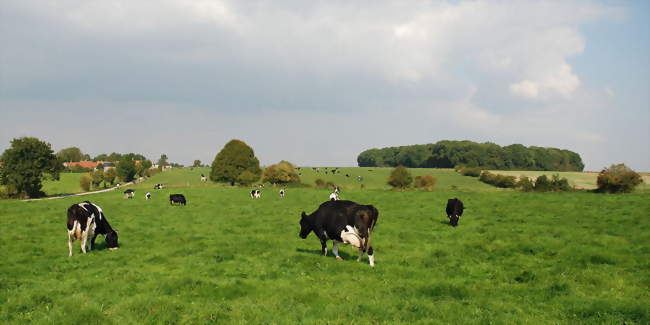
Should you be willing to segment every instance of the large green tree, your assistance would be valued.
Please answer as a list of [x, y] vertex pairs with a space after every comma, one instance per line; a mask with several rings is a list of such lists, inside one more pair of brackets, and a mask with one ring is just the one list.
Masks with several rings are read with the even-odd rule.
[[45, 195], [41, 190], [42, 184], [42, 178], [44, 174], [49, 174], [53, 179], [58, 180], [60, 171], [64, 168], [55, 155], [50, 144], [33, 137], [24, 137], [11, 140], [11, 147], [4, 152], [0, 158], [1, 165], [0, 172], [0, 183], [10, 186], [15, 189], [18, 195], [25, 195], [31, 197], [37, 197]]
[[123, 182], [129, 182], [133, 180], [137, 172], [137, 169], [134, 161], [132, 158], [125, 155], [118, 163], [116, 167], [117, 174]]
[[211, 166], [210, 180], [217, 182], [226, 182], [232, 185], [236, 183], [247, 185], [259, 180], [261, 174], [261, 170], [259, 164], [259, 160], [255, 157], [253, 149], [241, 140], [233, 139], [225, 145], [221, 151], [216, 156]]
[[70, 147], [68, 148], [64, 148], [57, 152], [56, 156], [63, 162], [78, 162], [82, 160], [86, 157], [78, 147]]

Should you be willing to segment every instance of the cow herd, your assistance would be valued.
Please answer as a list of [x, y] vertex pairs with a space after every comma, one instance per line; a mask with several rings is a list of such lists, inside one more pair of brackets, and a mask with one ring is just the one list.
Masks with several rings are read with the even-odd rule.
[[[362, 205], [351, 201], [339, 199], [339, 190], [337, 186], [330, 196], [330, 200], [321, 204], [314, 213], [308, 214], [303, 211], [301, 215], [299, 237], [304, 239], [312, 232], [320, 241], [322, 255], [326, 256], [328, 252], [327, 241], [332, 240], [332, 251], [336, 259], [341, 259], [338, 252], [339, 244], [351, 245], [359, 250], [358, 262], [367, 253], [370, 266], [375, 265], [374, 252], [371, 242], [372, 234], [377, 223], [379, 212], [373, 205]], [[108, 250], [115, 250], [119, 248], [117, 231], [111, 227], [102, 210], [99, 206], [89, 201], [85, 201], [69, 207], [67, 213], [67, 225], [69, 256], [72, 256], [72, 244], [74, 240], [81, 240], [81, 251], [85, 253], [94, 248], [96, 238], [99, 234], [104, 235]], [[462, 201], [457, 198], [447, 200], [446, 212], [450, 226], [457, 227], [463, 213], [464, 207]], [[187, 205], [187, 200], [183, 194], [169, 194], [170, 205]], [[249, 191], [251, 198], [260, 198], [262, 192], [258, 189]], [[127, 198], [134, 198], [134, 191], [129, 189], [124, 192]], [[280, 196], [284, 197], [286, 193], [284, 187], [280, 192]], [[148, 201], [152, 197], [149, 191], [145, 196]], [[155, 189], [162, 188], [162, 184], [156, 184]]]

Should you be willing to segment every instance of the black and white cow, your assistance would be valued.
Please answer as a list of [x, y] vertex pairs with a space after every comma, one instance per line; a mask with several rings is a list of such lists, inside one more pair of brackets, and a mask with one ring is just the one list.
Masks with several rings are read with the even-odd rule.
[[[109, 250], [115, 250], [119, 248], [117, 231], [112, 228], [104, 215], [102, 210], [99, 206], [88, 201], [71, 205], [67, 212], [67, 222], [68, 240], [69, 256], [72, 256], [72, 243], [75, 239], [81, 241], [81, 249], [83, 253], [94, 248], [96, 237], [100, 234], [104, 236]], [[90, 237], [90, 243], [87, 242]]]
[[338, 201], [340, 199], [338, 193], [334, 192], [332, 193], [331, 193], [329, 197], [330, 201]]
[[455, 198], [453, 199], [448, 199], [448, 202], [446, 208], [447, 217], [449, 218], [450, 225], [454, 226], [455, 228], [458, 224], [458, 222], [463, 213], [464, 207], [462, 201], [459, 199]]
[[207, 181], [207, 177], [203, 174], [201, 174], [201, 181], [203, 182]]
[[134, 198], [135, 192], [135, 191], [131, 189], [128, 189], [124, 191], [125, 197], [126, 198], [130, 199]]
[[282, 198], [284, 197], [286, 193], [284, 188], [280, 189], [279, 193], [281, 198]]
[[253, 198], [260, 198], [261, 196], [261, 191], [259, 190], [251, 190], [250, 193], [250, 197]]
[[349, 244], [359, 249], [359, 256], [357, 260], [360, 261], [364, 253], [368, 253], [369, 264], [374, 267], [374, 252], [371, 242], [371, 236], [378, 219], [378, 210], [371, 205], [359, 205], [353, 201], [328, 201], [320, 205], [318, 209], [313, 213], [309, 215], [302, 211], [300, 223], [301, 228], [299, 236], [304, 239], [313, 231], [315, 235], [319, 238], [322, 248], [322, 255], [327, 256], [327, 240], [333, 240], [333, 246], [332, 251], [337, 259], [341, 259], [338, 253], [338, 247], [339, 243]]
[[170, 205], [175, 205], [173, 204], [177, 203], [180, 205], [186, 205], [186, 199], [183, 194], [170, 194]]
[[155, 184], [154, 187], [154, 189], [163, 189], [163, 184]]
[[145, 199], [148, 200], [152, 199], [151, 198], [151, 193], [149, 192], [148, 191], [145, 195]]

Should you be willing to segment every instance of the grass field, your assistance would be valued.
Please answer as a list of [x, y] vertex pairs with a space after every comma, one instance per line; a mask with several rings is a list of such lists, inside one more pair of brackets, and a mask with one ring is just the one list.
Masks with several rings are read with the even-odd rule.
[[53, 196], [65, 194], [79, 193], [83, 191], [80, 185], [80, 179], [84, 173], [61, 173], [58, 181], [56, 181], [49, 179], [44, 180], [42, 190], [49, 196]]
[[[438, 176], [438, 188], [432, 192], [383, 190], [389, 170], [352, 168], [347, 171], [364, 176], [365, 190], [352, 177], [336, 181], [343, 189], [342, 198], [376, 206], [380, 213], [373, 239], [377, 264], [375, 268], [357, 262], [355, 249], [342, 247], [343, 261], [319, 255], [320, 245], [312, 233], [305, 241], [298, 237], [300, 211], [313, 212], [327, 197], [329, 191], [306, 188], [289, 188], [286, 197], [280, 200], [275, 189], [265, 189], [260, 200], [249, 199], [248, 189], [199, 182], [199, 175], [207, 170], [185, 168], [162, 173], [137, 186], [136, 199], [126, 201], [118, 191], [77, 198], [30, 202], [0, 201], [0, 239], [3, 261], [0, 265], [0, 322], [10, 324], [144, 323], [329, 324], [519, 324], [646, 324], [650, 323], [650, 195], [644, 193], [609, 195], [586, 193], [523, 193], [510, 190], [498, 190], [452, 171], [426, 171]], [[67, 256], [65, 217], [68, 206], [88, 198], [103, 208], [109, 221], [119, 232], [121, 249], [109, 253], [101, 239], [97, 250], [83, 256], [76, 241], [72, 259]], [[448, 227], [444, 211], [446, 199], [459, 196], [467, 208], [458, 228]], [[170, 206], [167, 200], [170, 193], [185, 193], [188, 206]], [[303, 169], [303, 181], [310, 184], [320, 173]], [[151, 190], [154, 183], [167, 183], [167, 189]], [[144, 189], [154, 195], [150, 202], [143, 199]]]

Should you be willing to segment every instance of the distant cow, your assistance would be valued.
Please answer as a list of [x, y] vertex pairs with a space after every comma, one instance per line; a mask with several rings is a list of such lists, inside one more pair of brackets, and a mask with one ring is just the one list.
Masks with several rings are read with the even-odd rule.
[[378, 219], [378, 210], [371, 205], [360, 205], [351, 201], [329, 201], [320, 205], [318, 210], [309, 215], [302, 211], [300, 223], [301, 228], [299, 236], [304, 239], [313, 231], [315, 235], [319, 238], [322, 248], [322, 255], [327, 256], [327, 240], [333, 240], [333, 246], [332, 251], [337, 259], [341, 259], [338, 253], [338, 243], [349, 244], [359, 249], [359, 254], [358, 261], [362, 258], [363, 254], [367, 252], [370, 265], [374, 267], [374, 251], [371, 244], [371, 236]]
[[163, 184], [155, 184], [153, 188], [154, 189], [163, 189], [164, 185], [163, 187]]
[[135, 192], [135, 191], [131, 189], [128, 189], [123, 192], [125, 194], [125, 198], [131, 199], [134, 198]]
[[447, 217], [449, 218], [450, 224], [451, 225], [455, 227], [458, 225], [458, 222], [463, 213], [464, 207], [462, 201], [459, 199], [455, 198], [453, 199], [448, 199], [448, 202], [446, 208]]
[[[89, 201], [71, 205], [67, 212], [67, 222], [68, 240], [69, 256], [72, 256], [72, 243], [75, 239], [81, 241], [81, 249], [83, 253], [94, 248], [96, 237], [100, 234], [104, 236], [109, 250], [115, 250], [119, 248], [117, 231], [112, 228], [106, 219], [101, 208]], [[87, 242], [90, 237], [90, 243]]]
[[259, 190], [251, 190], [250, 193], [251, 198], [260, 198], [261, 196], [261, 191]]
[[149, 192], [148, 191], [145, 195], [145, 199], [148, 200], [152, 199], [151, 198], [151, 193]]
[[329, 195], [330, 202], [331, 201], [337, 201], [339, 200], [339, 196], [338, 193], [334, 192]]
[[280, 189], [279, 193], [281, 198], [283, 198], [285, 195], [285, 189]]
[[185, 206], [186, 204], [186, 199], [183, 194], [170, 194], [170, 205], [178, 204], [181, 205], [181, 204]]
[[203, 174], [201, 174], [201, 181], [203, 182], [207, 181], [207, 177]]
[[340, 194], [340, 188], [337, 186], [335, 186], [334, 189], [334, 193], [338, 194], [339, 192]]

